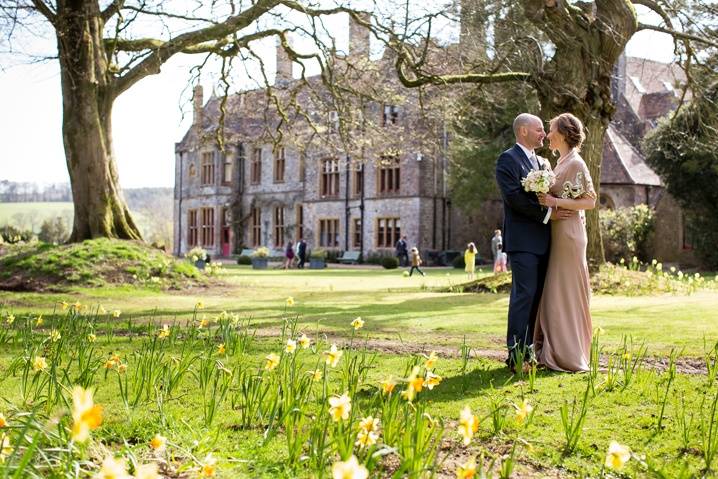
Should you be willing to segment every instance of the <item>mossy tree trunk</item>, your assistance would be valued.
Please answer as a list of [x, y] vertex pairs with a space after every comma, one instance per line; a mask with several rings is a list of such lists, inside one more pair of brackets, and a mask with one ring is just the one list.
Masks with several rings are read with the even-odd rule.
[[112, 145], [111, 113], [115, 97], [103, 42], [104, 23], [97, 2], [68, 1], [59, 3], [65, 8], [58, 10], [56, 25], [63, 103], [63, 141], [74, 202], [74, 219], [73, 228], [69, 241], [73, 242], [99, 237], [126, 239], [141, 239], [141, 235], [131, 216], [120, 189]]

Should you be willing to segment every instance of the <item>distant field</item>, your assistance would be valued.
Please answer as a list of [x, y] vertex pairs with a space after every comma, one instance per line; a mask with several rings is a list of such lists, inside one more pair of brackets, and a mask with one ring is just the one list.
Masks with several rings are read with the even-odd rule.
[[[32, 227], [36, 232], [44, 220], [49, 218], [53, 218], [59, 216], [65, 217], [71, 220], [73, 213], [73, 206], [72, 202], [30, 202], [26, 203], [0, 203], [0, 226], [7, 224], [17, 225], [18, 220], [26, 227]], [[15, 216], [20, 214], [22, 218]]]

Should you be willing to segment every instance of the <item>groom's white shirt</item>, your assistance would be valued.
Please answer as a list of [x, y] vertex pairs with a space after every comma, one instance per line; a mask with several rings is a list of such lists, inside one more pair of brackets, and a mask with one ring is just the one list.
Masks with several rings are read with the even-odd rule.
[[[539, 169], [540, 165], [538, 159], [535, 154], [534, 150], [530, 150], [523, 145], [517, 142], [516, 144], [521, 148], [526, 155], [532, 165], [535, 169]], [[552, 212], [552, 208], [548, 207], [547, 213], [543, 221], [544, 224], [547, 224], [550, 218]]]

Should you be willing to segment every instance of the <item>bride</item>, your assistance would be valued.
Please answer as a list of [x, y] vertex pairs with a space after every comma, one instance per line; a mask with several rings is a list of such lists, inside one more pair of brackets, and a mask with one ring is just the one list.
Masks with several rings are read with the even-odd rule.
[[584, 211], [595, 208], [596, 196], [589, 170], [579, 152], [585, 137], [583, 125], [579, 119], [570, 113], [563, 113], [550, 121], [549, 148], [560, 153], [555, 169], [556, 181], [548, 194], [539, 194], [539, 202], [546, 207], [576, 210], [580, 213], [565, 220], [551, 222], [551, 242], [549, 262], [542, 295], [539, 306], [534, 334], [534, 346], [538, 362], [553, 370], [564, 371], [587, 371], [589, 367], [592, 332], [592, 324], [589, 306], [591, 293], [586, 256], [587, 241]]

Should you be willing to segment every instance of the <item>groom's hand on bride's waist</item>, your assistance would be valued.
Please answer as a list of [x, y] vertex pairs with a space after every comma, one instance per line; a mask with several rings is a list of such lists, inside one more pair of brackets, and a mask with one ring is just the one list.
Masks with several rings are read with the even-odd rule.
[[578, 212], [574, 210], [564, 209], [566, 208], [559, 208], [557, 207], [552, 210], [551, 220], [564, 220], [572, 217], [578, 214]]

